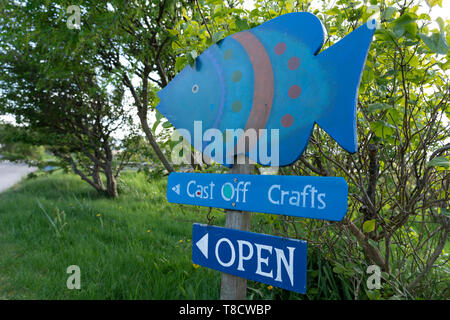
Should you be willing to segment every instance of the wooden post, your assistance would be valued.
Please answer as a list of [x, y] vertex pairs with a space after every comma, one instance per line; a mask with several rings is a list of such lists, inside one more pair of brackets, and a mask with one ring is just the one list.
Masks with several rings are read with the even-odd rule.
[[[247, 279], [224, 273], [222, 272], [220, 300], [246, 300]], [[226, 223], [225, 227], [235, 229], [249, 231], [251, 224], [251, 216], [250, 212], [230, 210], [226, 210]], [[249, 159], [245, 157], [245, 164], [238, 164], [237, 160], [228, 173], [235, 174], [254, 174], [254, 164], [249, 164]]]

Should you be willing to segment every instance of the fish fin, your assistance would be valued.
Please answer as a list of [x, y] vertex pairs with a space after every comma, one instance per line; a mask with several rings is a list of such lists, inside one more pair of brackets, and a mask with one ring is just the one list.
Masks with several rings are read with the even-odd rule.
[[320, 50], [324, 43], [326, 30], [318, 17], [311, 13], [307, 12], [295, 12], [293, 13], [289, 13], [279, 16], [264, 23], [256, 28], [267, 29], [274, 29], [281, 33], [289, 34], [300, 40], [311, 49], [311, 53], [315, 55]]
[[[279, 157], [279, 166], [281, 167], [289, 165], [293, 163], [299, 159], [306, 149], [308, 145], [309, 139], [312, 134], [314, 127], [314, 123], [312, 123], [296, 131], [291, 135], [287, 137], [280, 142]], [[292, 152], [293, 149], [296, 152]]]
[[343, 148], [351, 153], [357, 152], [356, 111], [356, 106], [358, 98], [358, 91], [362, 73], [374, 32], [374, 28], [370, 28], [365, 24], [357, 29], [335, 44], [321, 53], [317, 57], [319, 62], [330, 78], [335, 93], [328, 110], [324, 116], [315, 122], [323, 129]]
[[261, 136], [258, 142], [258, 153], [254, 150], [256, 154], [247, 153], [246, 156], [264, 166], [277, 166], [281, 167], [289, 165], [299, 159], [307, 147], [309, 139], [313, 131], [314, 123], [311, 123], [303, 127], [299, 128], [283, 138], [278, 136], [280, 130], [276, 134], [278, 138], [272, 139], [272, 129], [269, 130]]

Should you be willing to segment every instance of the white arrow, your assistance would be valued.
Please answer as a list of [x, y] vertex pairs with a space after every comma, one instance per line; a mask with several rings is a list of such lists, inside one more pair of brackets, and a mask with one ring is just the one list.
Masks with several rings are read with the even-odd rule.
[[180, 195], [180, 184], [175, 185], [177, 186], [172, 187], [172, 190], [179, 195]]
[[196, 245], [205, 257], [208, 259], [208, 233], [206, 233], [200, 240], [196, 242]]

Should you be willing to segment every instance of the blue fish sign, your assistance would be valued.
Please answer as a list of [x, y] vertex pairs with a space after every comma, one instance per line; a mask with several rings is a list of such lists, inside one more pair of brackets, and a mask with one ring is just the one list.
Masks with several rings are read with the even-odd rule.
[[230, 274], [244, 278], [264, 283], [299, 293], [306, 293], [307, 242], [301, 240], [285, 238], [207, 225], [193, 224], [192, 262], [199, 265]]
[[341, 221], [347, 211], [348, 185], [343, 177], [323, 177], [264, 175], [222, 174], [198, 173], [178, 173], [174, 172], [169, 175], [167, 187], [167, 198], [169, 202], [237, 210], [277, 214], [335, 221]]
[[[285, 14], [264, 23], [257, 27], [231, 35], [211, 46], [196, 59], [194, 68], [187, 66], [159, 93], [160, 103], [157, 108], [194, 147], [217, 162], [228, 166], [232, 165], [235, 155], [242, 154], [263, 165], [281, 166], [288, 165], [297, 160], [305, 149], [315, 124], [319, 125], [344, 149], [352, 153], [357, 152], [356, 121], [356, 105], [360, 80], [374, 31], [370, 23], [363, 25], [329, 48], [320, 53], [324, 40], [324, 27], [319, 19], [311, 13], [301, 12]], [[276, 162], [269, 155], [278, 154]], [[200, 134], [200, 143], [195, 142]]]

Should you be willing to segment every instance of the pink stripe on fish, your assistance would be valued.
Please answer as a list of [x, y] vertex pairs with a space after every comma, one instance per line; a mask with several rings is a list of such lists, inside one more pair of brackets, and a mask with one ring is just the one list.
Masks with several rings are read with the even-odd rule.
[[[259, 140], [259, 129], [265, 129], [271, 111], [274, 94], [274, 80], [272, 67], [270, 59], [263, 45], [254, 34], [248, 31], [244, 31], [233, 35], [231, 37], [238, 41], [245, 50], [250, 59], [254, 74], [254, 88], [252, 108], [244, 130], [250, 129], [251, 128], [257, 130], [258, 138]], [[244, 138], [240, 138], [236, 146], [235, 151], [240, 144], [245, 143]], [[247, 152], [254, 147], [251, 145], [246, 147], [245, 151]]]

